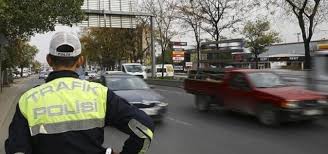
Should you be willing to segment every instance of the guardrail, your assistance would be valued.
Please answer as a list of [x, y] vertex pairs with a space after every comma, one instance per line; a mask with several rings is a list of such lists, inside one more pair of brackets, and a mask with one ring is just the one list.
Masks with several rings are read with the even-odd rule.
[[184, 80], [173, 80], [157, 79], [147, 79], [145, 80], [148, 84], [153, 85], [157, 85], [161, 86], [174, 87], [183, 88], [184, 86], [183, 87], [184, 83]]

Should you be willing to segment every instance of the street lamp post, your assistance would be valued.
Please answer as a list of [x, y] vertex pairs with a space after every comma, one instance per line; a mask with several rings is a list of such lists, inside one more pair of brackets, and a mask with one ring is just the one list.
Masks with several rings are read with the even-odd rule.
[[154, 48], [154, 16], [150, 16], [150, 20], [151, 36], [151, 50], [152, 68], [151, 66], [152, 72], [152, 78], [155, 78], [156, 68], [156, 60]]

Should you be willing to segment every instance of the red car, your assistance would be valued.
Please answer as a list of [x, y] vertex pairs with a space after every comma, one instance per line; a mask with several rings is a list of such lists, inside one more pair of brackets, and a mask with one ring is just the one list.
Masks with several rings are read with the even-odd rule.
[[254, 115], [258, 118], [260, 122], [266, 125], [277, 125], [282, 122], [303, 120], [312, 121], [328, 113], [328, 104], [327, 97], [318, 92], [306, 90], [300, 87], [288, 85], [279, 75], [269, 71], [265, 71], [245, 69], [237, 69], [214, 74], [198, 73], [194, 76], [189, 76], [189, 78], [185, 80], [185, 90], [189, 93], [196, 95], [196, 106], [199, 111], [207, 111], [212, 104], [216, 104], [221, 106], [228, 110], [236, 111]]

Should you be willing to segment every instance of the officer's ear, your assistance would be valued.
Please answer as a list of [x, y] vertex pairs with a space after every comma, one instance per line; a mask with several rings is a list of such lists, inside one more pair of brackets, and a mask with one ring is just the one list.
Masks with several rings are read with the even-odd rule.
[[81, 55], [78, 59], [76, 63], [76, 68], [78, 68], [84, 64], [85, 60], [83, 56]]
[[52, 68], [52, 60], [49, 54], [46, 56], [46, 59], [50, 67], [51, 66]]

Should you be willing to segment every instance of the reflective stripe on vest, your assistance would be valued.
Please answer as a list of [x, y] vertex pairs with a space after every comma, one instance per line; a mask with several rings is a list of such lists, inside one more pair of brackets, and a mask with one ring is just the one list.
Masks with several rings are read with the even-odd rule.
[[57, 79], [30, 90], [23, 94], [19, 101], [19, 106], [20, 110], [28, 122], [32, 136], [39, 134], [53, 134], [71, 131], [86, 130], [99, 127], [104, 127], [104, 120], [106, 112], [107, 92], [108, 89], [100, 84], [72, 78], [61, 78]]

